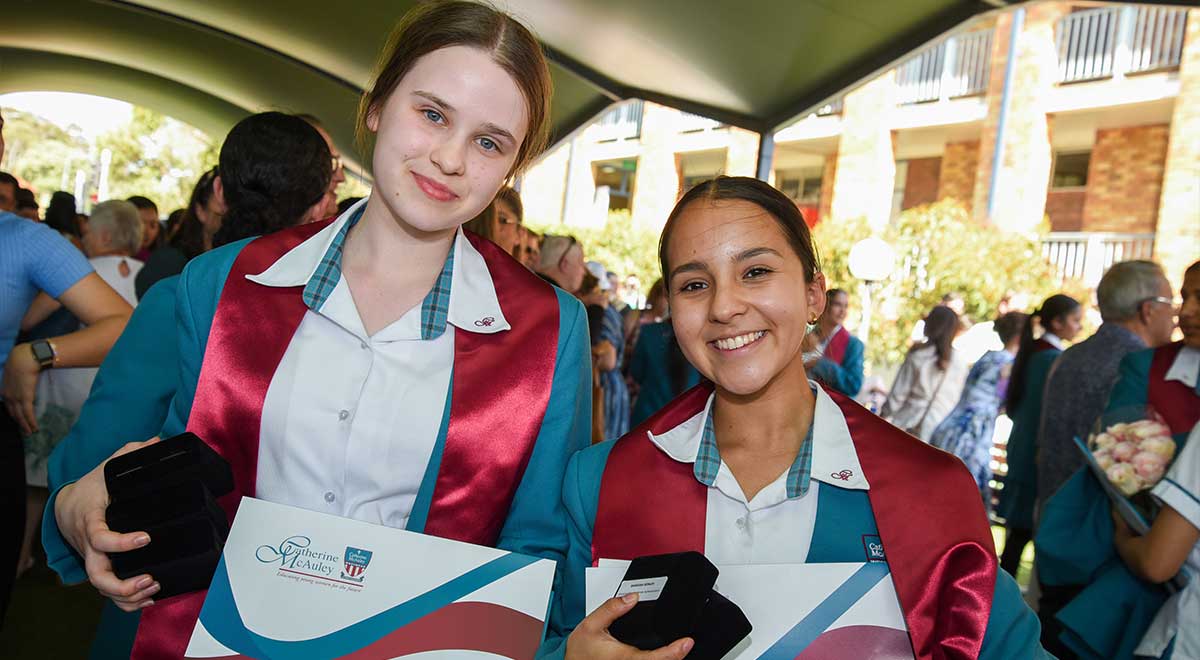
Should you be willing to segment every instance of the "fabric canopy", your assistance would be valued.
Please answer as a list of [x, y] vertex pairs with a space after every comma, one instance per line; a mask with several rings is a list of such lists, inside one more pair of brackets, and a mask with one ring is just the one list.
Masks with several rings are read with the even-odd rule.
[[[1007, 6], [1005, 0], [631, 0], [509, 0], [498, 4], [534, 28], [550, 56], [555, 84], [553, 131], [558, 141], [623, 98], [645, 98], [765, 134], [931, 40], [982, 13]], [[358, 0], [347, 3], [300, 0], [9, 0], [0, 14], [0, 91], [73, 91], [117, 98], [159, 110], [219, 137], [245, 113], [273, 109], [310, 113], [321, 118], [343, 151], [353, 155], [354, 118], [359, 94], [370, 81], [376, 57], [396, 21], [416, 0]]]

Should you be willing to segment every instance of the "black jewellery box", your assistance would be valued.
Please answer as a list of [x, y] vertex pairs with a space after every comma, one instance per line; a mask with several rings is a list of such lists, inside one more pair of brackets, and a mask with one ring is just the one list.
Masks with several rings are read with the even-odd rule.
[[195, 434], [185, 433], [110, 460], [105, 465], [105, 478], [110, 500], [106, 513], [108, 528], [121, 533], [145, 531], [152, 541], [144, 547], [121, 553], [110, 554], [114, 572], [121, 580], [147, 573], [160, 584], [160, 591], [153, 596], [156, 600], [208, 587], [219, 560], [229, 529], [226, 515], [215, 499], [233, 490], [233, 477], [229, 464]]
[[620, 597], [635, 592], [639, 594], [638, 604], [609, 627], [609, 632], [620, 641], [643, 650], [657, 649], [684, 637], [691, 637], [695, 642], [687, 660], [719, 660], [750, 634], [752, 626], [738, 606], [713, 590], [719, 570], [699, 552], [678, 553], [640, 557], [632, 561], [616, 594]]

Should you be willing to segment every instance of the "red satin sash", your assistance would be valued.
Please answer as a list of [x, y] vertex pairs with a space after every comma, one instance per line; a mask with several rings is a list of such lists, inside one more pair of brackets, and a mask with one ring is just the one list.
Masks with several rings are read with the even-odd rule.
[[842, 364], [849, 342], [850, 334], [843, 326], [839, 326], [838, 330], [830, 340], [826, 347], [825, 356], [840, 365]]
[[[845, 416], [864, 474], [871, 484], [868, 496], [884, 546], [915, 654], [919, 660], [977, 658], [986, 632], [998, 565], [989, 526], [973, 480], [954, 456], [937, 450], [905, 434], [842, 395], [826, 390]], [[646, 437], [646, 430], [661, 434], [702, 411], [712, 386], [703, 384], [687, 392], [613, 447], [602, 477], [592, 542], [593, 558], [630, 559], [644, 555], [687, 550], [703, 551], [707, 488], [694, 478], [693, 465], [671, 460]]]
[[[487, 263], [502, 309], [511, 310], [509, 331], [491, 334], [456, 331], [450, 422], [425, 529], [428, 534], [484, 545], [494, 545], [532, 452], [550, 395], [557, 352], [558, 304], [554, 290], [488, 241], [466, 234]], [[262, 272], [284, 254], [328, 225], [328, 221], [300, 226], [255, 239], [238, 254], [225, 283], [209, 335], [188, 427], [232, 464], [235, 490], [220, 501], [232, 521], [242, 496], [254, 496], [262, 409], [270, 382], [307, 310], [302, 298], [303, 287], [262, 287], [244, 276]], [[168, 599], [143, 611], [131, 658], [139, 660], [182, 658], [207, 592], [195, 592]]]
[[1147, 403], [1157, 411], [1167, 423], [1173, 434], [1188, 433], [1200, 420], [1200, 398], [1193, 389], [1178, 381], [1167, 381], [1166, 376], [1183, 346], [1183, 342], [1179, 341], [1159, 348], [1154, 351], [1148, 376]]
[[559, 308], [555, 290], [491, 242], [469, 233], [464, 233], [488, 265], [501, 309], [506, 310], [510, 331], [488, 334], [456, 331], [451, 416], [442, 459], [425, 528], [427, 534], [482, 545], [495, 545], [533, 450], [551, 394], [558, 346]]

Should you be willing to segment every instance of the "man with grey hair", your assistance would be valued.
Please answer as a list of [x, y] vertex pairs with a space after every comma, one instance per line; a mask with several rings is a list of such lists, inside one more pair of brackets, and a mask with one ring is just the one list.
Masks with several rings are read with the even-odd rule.
[[574, 295], [579, 292], [586, 270], [582, 247], [573, 236], [546, 234], [542, 242], [538, 266], [536, 270], [537, 274], [547, 281]]
[[[1174, 327], [1174, 310], [1171, 287], [1161, 267], [1152, 261], [1117, 262], [1103, 276], [1097, 288], [1096, 295], [1103, 323], [1093, 336], [1069, 348], [1057, 359], [1048, 376], [1044, 395], [1037, 456], [1038, 508], [1084, 463], [1072, 439], [1076, 437], [1087, 438], [1095, 422], [1102, 414], [1117, 378], [1121, 359], [1132, 352], [1169, 343]], [[1043, 628], [1043, 644], [1052, 652], [1062, 653], [1057, 637], [1061, 627], [1053, 617], [1069, 599], [1070, 591], [1043, 585], [1039, 607]]]

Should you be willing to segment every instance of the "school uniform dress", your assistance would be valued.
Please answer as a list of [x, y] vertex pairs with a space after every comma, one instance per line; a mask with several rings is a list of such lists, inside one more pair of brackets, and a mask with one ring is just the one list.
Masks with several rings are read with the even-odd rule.
[[[566, 552], [566, 531], [559, 496], [563, 471], [571, 452], [587, 445], [590, 415], [590, 356], [585, 315], [578, 301], [549, 286], [490, 243], [459, 231], [436, 283], [423, 302], [394, 323], [370, 336], [364, 331], [341, 270], [343, 243], [367, 204], [364, 200], [334, 221], [306, 225], [216, 249], [191, 261], [178, 282], [176, 310], [180, 375], [162, 432], [163, 438], [191, 430], [231, 463], [235, 491], [220, 500], [231, 520], [242, 495], [556, 560]], [[205, 595], [199, 591], [164, 600], [143, 611], [133, 650], [134, 659], [182, 656]], [[458, 635], [467, 649], [476, 644], [468, 628]], [[239, 653], [236, 640], [216, 640]]]
[[[1056, 616], [1063, 629], [1060, 639], [1080, 657], [1091, 659], [1130, 657], [1168, 598], [1165, 588], [1144, 582], [1132, 574], [1114, 550], [1110, 502], [1100, 484], [1087, 468], [1081, 468], [1045, 503], [1036, 538], [1038, 577], [1045, 585], [1074, 588], [1073, 595]], [[1178, 343], [1131, 353], [1121, 361], [1118, 378], [1108, 401], [1107, 412], [1149, 406], [1162, 416], [1178, 445], [1177, 463], [1190, 444], [1188, 435], [1200, 420], [1200, 350]], [[1169, 648], [1160, 658], [1172, 658]]]
[[[972, 480], [959, 461], [904, 434], [840, 394], [810, 382], [818, 397], [811, 432], [790, 468], [749, 500], [720, 456], [712, 426], [713, 389], [708, 383], [688, 391], [626, 437], [588, 448], [572, 457], [562, 491], [569, 522], [570, 548], [563, 569], [564, 606], [568, 624], [574, 625], [584, 616], [585, 569], [603, 559], [632, 559], [638, 556], [690, 550], [701, 551], [715, 564], [759, 564], [887, 561], [910, 634], [900, 641], [918, 658], [1041, 658], [1038, 623], [1010, 577], [998, 571], [987, 520]], [[545, 657], [562, 657], [566, 641], [550, 639], [542, 650]]]
[[862, 341], [848, 332], [843, 326], [839, 325], [835, 331], [819, 345], [822, 357], [810, 371], [809, 375], [815, 380], [852, 398], [856, 396], [861, 388], [863, 380], [863, 367], [865, 347]]
[[1037, 499], [1037, 441], [1041, 423], [1044, 387], [1051, 368], [1063, 349], [1061, 339], [1047, 331], [1035, 344], [1025, 368], [1022, 396], [1015, 410], [1007, 411], [1014, 423], [1006, 445], [1006, 459], [1007, 471], [998, 500], [997, 513], [1006, 520], [1006, 528], [1032, 531], [1034, 525], [1034, 510]]

